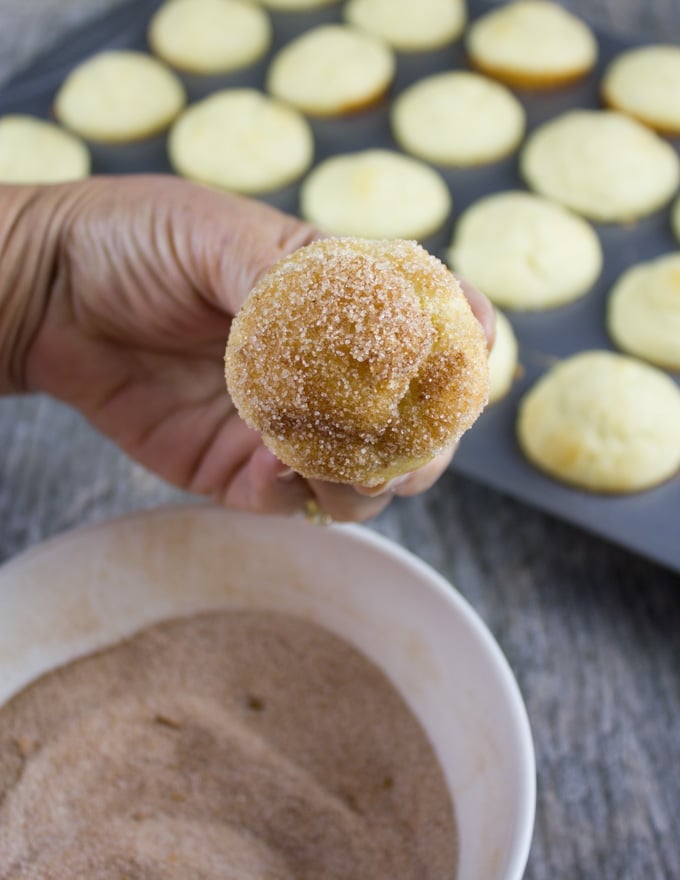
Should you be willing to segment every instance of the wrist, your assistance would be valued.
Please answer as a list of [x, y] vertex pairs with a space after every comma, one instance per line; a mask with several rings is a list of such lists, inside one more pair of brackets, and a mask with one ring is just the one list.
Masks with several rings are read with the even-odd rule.
[[61, 230], [68, 200], [63, 197], [69, 185], [57, 186], [0, 186], [0, 394], [20, 393], [28, 390], [26, 379], [26, 358], [40, 327], [49, 301], [51, 288], [59, 269]]

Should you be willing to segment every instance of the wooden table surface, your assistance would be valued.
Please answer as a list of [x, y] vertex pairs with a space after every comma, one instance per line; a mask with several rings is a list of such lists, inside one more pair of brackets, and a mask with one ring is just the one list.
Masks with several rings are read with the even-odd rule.
[[[450, 472], [426, 496], [397, 502], [371, 527], [410, 548], [455, 584], [487, 622], [507, 656], [526, 699], [535, 740], [538, 770], [538, 797], [535, 835], [526, 876], [532, 880], [644, 880], [680, 877], [680, 578], [667, 570]], [[69, 410], [49, 399], [35, 397], [0, 400], [0, 562], [47, 536], [88, 521], [99, 520], [121, 512], [178, 500], [182, 496], [133, 464]], [[80, 22], [121, 0], [0, 0], [0, 81]], [[680, 42], [680, 0], [570, 0], [566, 5], [600, 27], [641, 39]]]

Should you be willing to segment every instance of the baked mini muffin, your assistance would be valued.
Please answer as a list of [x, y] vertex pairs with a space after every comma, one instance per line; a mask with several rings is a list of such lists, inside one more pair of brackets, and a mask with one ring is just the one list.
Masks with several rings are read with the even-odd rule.
[[147, 37], [153, 52], [176, 69], [198, 74], [218, 74], [232, 71], [251, 65], [266, 53], [272, 41], [272, 27], [267, 13], [259, 6], [247, 0], [166, 0], [151, 19]]
[[415, 52], [432, 50], [448, 45], [461, 35], [467, 19], [467, 12], [465, 0], [383, 0], [349, 0], [343, 10], [346, 21], [383, 39], [395, 49], [402, 52]]
[[168, 153], [172, 166], [181, 175], [206, 184], [245, 194], [256, 194], [276, 190], [299, 179], [311, 165], [314, 147], [312, 133], [304, 117], [294, 109], [253, 89], [222, 90], [189, 107], [174, 124], [168, 140]]
[[531, 188], [594, 220], [605, 222], [628, 222], [652, 213], [667, 203], [677, 190], [680, 179], [680, 160], [671, 146], [647, 128], [626, 115], [613, 111], [571, 110], [540, 126], [528, 139], [520, 158], [522, 174]]
[[680, 136], [680, 46], [668, 45], [654, 45], [636, 48], [623, 52], [611, 62], [604, 74], [601, 87], [603, 99], [610, 106], [628, 114], [662, 133]]
[[90, 156], [87, 147], [77, 138], [51, 123], [26, 115], [17, 114], [0, 117], [0, 182], [20, 184], [39, 183], [56, 183], [85, 178], [90, 172]]
[[512, 309], [537, 310], [555, 307], [580, 297], [590, 290], [600, 274], [603, 260], [599, 239], [588, 222], [555, 202], [523, 191], [507, 191], [482, 198], [467, 208], [458, 221], [447, 257], [450, 266], [477, 285], [495, 304]]
[[486, 77], [465, 71], [452, 71], [429, 76], [409, 87], [398, 96], [392, 107], [391, 121], [394, 138], [404, 150], [418, 157], [443, 166], [460, 166], [481, 165], [499, 160], [516, 149], [522, 139], [525, 128], [525, 114], [521, 104], [508, 89]]
[[665, 255], [647, 262], [636, 264], [623, 273], [611, 291], [608, 303], [607, 324], [610, 335], [618, 347], [628, 353], [670, 370], [680, 371], [680, 252]]
[[392, 82], [395, 72], [395, 59], [392, 50], [382, 41], [372, 35], [346, 25], [330, 24], [311, 29], [284, 46], [273, 59], [267, 76], [267, 88], [275, 96], [288, 102], [302, 111], [313, 116], [334, 116], [365, 108], [383, 96]]
[[672, 477], [680, 466], [680, 390], [670, 378], [659, 370], [630, 357], [606, 351], [590, 351], [577, 354], [561, 362], [544, 375], [527, 393], [520, 404], [517, 427], [520, 446], [530, 461], [540, 469], [562, 481], [593, 492], [622, 493], [647, 489]]
[[489, 357], [489, 380], [490, 384], [489, 397], [489, 404], [495, 403], [507, 395], [518, 373], [518, 342], [511, 324], [507, 318], [500, 310], [496, 309], [495, 314], [495, 337], [494, 344]]
[[515, 0], [483, 15], [472, 24], [467, 33], [466, 46], [471, 63], [483, 72], [514, 86], [533, 88], [549, 88], [563, 85], [579, 79], [588, 73], [595, 65], [598, 55], [597, 41], [589, 27], [559, 4], [550, 0]]
[[303, 12], [313, 10], [321, 7], [333, 5], [340, 0], [259, 0], [262, 4], [274, 10], [278, 10], [290, 12]]
[[232, 323], [225, 356], [227, 385], [232, 398], [246, 424], [260, 432], [266, 445], [286, 464], [304, 477], [372, 487], [419, 467], [455, 442], [479, 415], [488, 397], [488, 359], [484, 334], [453, 274], [415, 242], [326, 239], [303, 248], [276, 264], [256, 285]]
[[68, 76], [56, 95], [54, 110], [57, 119], [68, 128], [87, 140], [96, 142], [121, 143], [140, 140], [158, 133], [167, 128], [185, 104], [185, 91], [179, 78], [160, 61], [146, 54], [130, 50], [110, 50], [98, 54], [81, 63]]
[[439, 174], [426, 164], [393, 151], [373, 149], [331, 157], [317, 166], [303, 183], [300, 196], [300, 208], [303, 216], [325, 232], [336, 235], [383, 239], [401, 238], [423, 240], [441, 228], [451, 211], [451, 197], [447, 186]]

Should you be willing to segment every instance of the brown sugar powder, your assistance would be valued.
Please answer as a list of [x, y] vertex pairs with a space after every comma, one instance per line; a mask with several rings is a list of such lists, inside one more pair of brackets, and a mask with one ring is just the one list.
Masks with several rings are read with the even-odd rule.
[[116, 646], [73, 662], [39, 679], [0, 709], [0, 876], [5, 880], [236, 880], [454, 880], [458, 845], [453, 809], [438, 761], [419, 723], [384, 674], [347, 643], [314, 624], [273, 612], [218, 612], [159, 624]]

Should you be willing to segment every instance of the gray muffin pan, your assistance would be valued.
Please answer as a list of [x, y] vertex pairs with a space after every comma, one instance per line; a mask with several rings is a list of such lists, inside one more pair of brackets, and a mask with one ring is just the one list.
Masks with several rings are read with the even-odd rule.
[[[549, 311], [532, 313], [506, 312], [519, 340], [521, 372], [507, 397], [488, 408], [463, 440], [452, 467], [461, 473], [680, 571], [680, 477], [657, 488], [636, 494], [610, 496], [587, 493], [565, 486], [537, 471], [522, 455], [515, 437], [517, 402], [534, 381], [556, 360], [588, 348], [615, 349], [605, 330], [606, 299], [613, 283], [629, 265], [679, 248], [670, 226], [669, 207], [633, 225], [595, 225], [604, 250], [604, 272], [591, 292], [575, 302]], [[0, 113], [21, 112], [48, 118], [57, 88], [74, 65], [103, 48], [146, 48], [146, 27], [160, 0], [135, 0], [81, 29], [0, 90]], [[493, 165], [469, 169], [439, 169], [450, 187], [454, 206], [453, 216], [443, 230], [424, 245], [443, 258], [456, 217], [476, 199], [496, 191], [523, 188], [516, 154]], [[337, 153], [374, 146], [396, 148], [388, 127], [389, 98], [374, 107], [346, 118], [311, 120], [316, 140], [316, 161]], [[594, 73], [575, 85], [539, 93], [515, 90], [527, 113], [529, 131], [568, 108], [600, 108], [598, 85], [604, 67], [618, 52], [635, 44], [598, 33], [600, 57]], [[262, 88], [270, 56], [294, 36], [317, 24], [341, 20], [341, 4], [310, 13], [272, 13], [276, 37], [268, 57], [244, 71], [219, 77], [182, 76], [192, 102], [220, 88], [248, 85]], [[163, 136], [143, 143], [119, 147], [92, 146], [94, 174], [170, 172]], [[391, 97], [416, 80], [437, 71], [469, 68], [461, 40], [453, 46], [433, 52], [398, 56], [398, 67]], [[266, 197], [267, 202], [297, 214], [298, 185]], [[491, 7], [482, 0], [469, 0], [471, 20]]]

